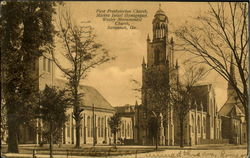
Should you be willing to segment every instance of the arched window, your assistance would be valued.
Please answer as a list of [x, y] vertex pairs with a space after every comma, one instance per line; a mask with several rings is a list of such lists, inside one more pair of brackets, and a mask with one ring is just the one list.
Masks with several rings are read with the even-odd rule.
[[194, 134], [194, 127], [195, 129], [194, 125], [195, 127], [195, 122], [194, 117], [195, 116], [191, 115], [192, 127], [192, 131]]
[[43, 71], [46, 71], [46, 59], [47, 58], [43, 57]]
[[200, 133], [201, 125], [200, 115], [199, 117], [198, 115], [198, 122], [197, 120], [198, 126], [198, 133]]
[[93, 137], [93, 133], [94, 131], [93, 126], [94, 128], [93, 120], [95, 119], [92, 117], [94, 116], [90, 117], [90, 136]]
[[160, 25], [156, 24], [156, 38], [159, 38], [159, 26]]
[[203, 118], [203, 128], [205, 134], [206, 132], [206, 120], [207, 119]]
[[67, 137], [70, 137], [70, 122], [68, 120], [66, 125], [67, 127]]
[[165, 25], [163, 23], [161, 26], [161, 37], [162, 39], [165, 35]]
[[107, 129], [108, 134], [107, 134], [109, 138], [111, 136], [111, 132], [110, 127], [108, 123], [110, 119], [110, 118], [107, 119], [108, 129], [107, 127], [108, 131]]
[[104, 133], [103, 135], [104, 131], [104, 118], [102, 118], [101, 125], [101, 137], [103, 137]]
[[99, 116], [98, 118], [98, 125], [97, 123], [98, 127], [97, 125], [98, 129], [98, 136], [99, 138], [101, 134], [99, 133], [101, 133], [100, 128], [101, 121]]
[[124, 123], [122, 123], [122, 137], [124, 137], [124, 132], [125, 128]]
[[51, 72], [51, 62], [49, 58], [48, 61], [48, 72]]
[[130, 137], [130, 124], [128, 122], [127, 127], [127, 136]]
[[87, 134], [88, 132], [87, 136], [90, 137], [91, 135], [91, 128], [90, 123], [91, 119], [90, 121], [90, 116], [88, 116], [87, 119]]
[[154, 61], [157, 66], [159, 63], [159, 56], [160, 50], [157, 48], [154, 53], [154, 57], [155, 61]]

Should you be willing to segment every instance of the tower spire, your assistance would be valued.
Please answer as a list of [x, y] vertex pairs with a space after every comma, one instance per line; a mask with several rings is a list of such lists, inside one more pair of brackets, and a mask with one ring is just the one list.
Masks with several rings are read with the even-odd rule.
[[[233, 54], [231, 54], [230, 67], [230, 75], [232, 79], [232, 83], [233, 82], [236, 84], [235, 70], [234, 65]], [[228, 88], [232, 88], [232, 86], [229, 82], [228, 84]]]
[[233, 85], [236, 85], [237, 84], [235, 74], [234, 62], [233, 58], [233, 54], [231, 54], [230, 67], [230, 76], [231, 78], [228, 82], [228, 87], [227, 92], [228, 98], [233, 98], [231, 97], [237, 96], [236, 91], [234, 89]]

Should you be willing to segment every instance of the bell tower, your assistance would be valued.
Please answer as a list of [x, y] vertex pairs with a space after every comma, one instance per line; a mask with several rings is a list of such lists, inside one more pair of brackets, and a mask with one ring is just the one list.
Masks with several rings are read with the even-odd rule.
[[167, 16], [166, 16], [164, 11], [161, 10], [161, 4], [159, 4], [159, 8], [155, 14], [154, 17], [152, 24], [153, 24], [153, 41], [162, 40], [164, 40], [168, 38], [168, 20]]
[[147, 43], [147, 62], [148, 66], [166, 65], [166, 64], [168, 61], [171, 67], [172, 64], [170, 63], [174, 63], [172, 57], [173, 56], [172, 54], [171, 43], [172, 41], [168, 39], [168, 18], [165, 13], [161, 8], [161, 5], [159, 5], [159, 9], [156, 12], [152, 21], [153, 34], [153, 38], [151, 42], [150, 38], [148, 34]]
[[168, 18], [165, 13], [161, 8], [159, 4], [159, 8], [156, 12], [152, 21], [152, 26], [153, 36], [152, 41], [148, 35], [146, 40], [147, 48], [147, 56], [146, 61], [143, 57], [142, 66], [142, 92], [141, 90], [142, 105], [140, 117], [141, 126], [139, 132], [139, 142], [143, 142], [147, 144], [155, 144], [152, 142], [154, 133], [150, 129], [152, 126], [149, 125], [151, 119], [160, 116], [162, 117], [160, 137], [159, 141], [159, 145], [174, 145], [174, 130], [173, 119], [169, 119], [172, 117], [172, 109], [167, 108], [169, 104], [167, 99], [170, 82], [171, 74], [176, 71], [171, 71], [176, 68], [173, 63], [175, 59], [173, 55], [174, 51], [173, 47], [174, 43], [173, 39], [169, 40], [168, 37]]

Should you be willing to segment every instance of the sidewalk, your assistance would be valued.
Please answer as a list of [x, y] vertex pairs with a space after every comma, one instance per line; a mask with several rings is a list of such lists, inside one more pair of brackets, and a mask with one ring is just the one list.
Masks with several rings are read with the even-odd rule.
[[[208, 152], [215, 153], [215, 152], [219, 153], [224, 151], [228, 152], [232, 152], [232, 153], [241, 151], [242, 152], [246, 152], [246, 145], [237, 145], [237, 146], [230, 144], [205, 144], [203, 145], [189, 146], [182, 148], [178, 146], [159, 146], [159, 150], [155, 152], [155, 146], [137, 146], [133, 145], [129, 146], [117, 146], [117, 149], [114, 149], [113, 146], [108, 146], [98, 145], [94, 147], [90, 145], [85, 145], [78, 149], [74, 148], [74, 145], [63, 145], [60, 149], [55, 145], [53, 152], [54, 158], [87, 158], [91, 157], [92, 158], [113, 157], [132, 158], [137, 157], [141, 157], [145, 158], [141, 155], [146, 155], [146, 157], [150, 156], [154, 153], [172, 153], [170, 152], [176, 153], [183, 152], [187, 151], [193, 153], [195, 152], [200, 153], [204, 153]], [[49, 153], [48, 146], [40, 147], [36, 146], [33, 144], [27, 144], [23, 145], [19, 145], [20, 154], [12, 153], [4, 153], [7, 157], [16, 158], [33, 158], [32, 155], [34, 149], [36, 149], [36, 158], [49, 158]], [[1, 149], [5, 148], [6, 150], [6, 146]]]
[[[33, 155], [31, 154], [20, 154], [12, 153], [9, 153], [5, 154], [1, 157], [4, 158], [5, 158], [4, 156], [7, 156], [5, 157], [8, 158], [33, 158]], [[53, 155], [53, 158], [87, 158], [91, 157], [94, 158], [96, 157], [88, 156], [75, 156], [59, 155]], [[36, 155], [36, 157], [34, 158], [47, 158], [51, 157], [48, 155], [43, 155], [39, 154], [41, 155]], [[101, 158], [100, 156], [99, 158]]]

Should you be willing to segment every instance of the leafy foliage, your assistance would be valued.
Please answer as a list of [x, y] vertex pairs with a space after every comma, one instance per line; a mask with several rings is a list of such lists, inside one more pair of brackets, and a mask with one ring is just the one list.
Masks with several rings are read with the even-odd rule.
[[30, 121], [33, 115], [33, 106], [36, 99], [36, 92], [38, 91], [37, 82], [39, 76], [35, 74], [34, 68], [35, 62], [47, 49], [53, 45], [54, 27], [52, 23], [52, 16], [55, 12], [54, 7], [56, 3], [54, 2], [42, 2], [44, 1], [37, 2], [28, 1], [24, 2], [6, 2], [6, 5], [2, 5], [1, 12], [2, 16], [0, 18], [1, 22], [0, 26], [1, 38], [1, 77], [3, 78], [1, 86], [3, 90], [4, 96], [3, 96], [6, 102], [8, 131], [8, 152], [18, 152], [17, 141], [17, 136], [18, 126], [22, 123]]
[[113, 134], [118, 132], [120, 129], [121, 120], [117, 113], [113, 115], [108, 122], [109, 126], [111, 129], [111, 131]]
[[111, 129], [111, 133], [115, 134], [114, 135], [114, 142], [116, 148], [116, 135], [119, 130], [120, 130], [121, 120], [117, 113], [116, 113], [108, 120], [108, 124]]
[[[45, 122], [56, 125], [54, 128], [62, 127], [64, 123], [67, 119], [66, 118], [66, 113], [65, 115], [66, 109], [69, 103], [69, 99], [66, 95], [66, 91], [64, 90], [58, 90], [54, 87], [51, 88], [46, 85], [44, 90], [41, 92], [40, 103], [40, 107], [38, 108], [39, 118], [40, 118]], [[56, 133], [56, 130], [52, 130], [55, 131]]]
[[58, 90], [54, 87], [51, 88], [46, 85], [45, 89], [41, 92], [40, 102], [39, 106], [37, 110], [38, 114], [38, 118], [39, 118], [43, 121], [43, 125], [42, 129], [43, 137], [44, 138], [50, 142], [50, 150], [52, 156], [52, 145], [54, 141], [60, 141], [62, 132], [64, 125], [67, 120], [66, 111], [69, 101], [70, 100], [66, 97], [65, 90]]

